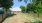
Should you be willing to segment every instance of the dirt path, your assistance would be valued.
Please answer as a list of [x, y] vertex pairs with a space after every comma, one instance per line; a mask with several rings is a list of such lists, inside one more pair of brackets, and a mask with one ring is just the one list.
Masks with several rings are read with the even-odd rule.
[[18, 15], [10, 17], [6, 19], [3, 23], [21, 23], [30, 22], [27, 17], [28, 14], [26, 13], [15, 13]]

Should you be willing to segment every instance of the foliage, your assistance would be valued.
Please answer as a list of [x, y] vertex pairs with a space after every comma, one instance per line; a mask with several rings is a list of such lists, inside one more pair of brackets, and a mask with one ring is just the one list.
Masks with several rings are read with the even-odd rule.
[[18, 0], [19, 2], [23, 0]]
[[[27, 5], [27, 11], [26, 9], [27, 13], [29, 11], [30, 12], [31, 11], [35, 13], [39, 13], [38, 14], [42, 13], [42, 0], [29, 0], [30, 1], [32, 2], [28, 4]], [[24, 1], [26, 4], [28, 0], [25, 0]], [[21, 1], [23, 0], [18, 0]]]
[[[24, 1], [26, 4], [28, 0], [24, 0]], [[18, 0], [20, 2], [23, 0]]]
[[20, 7], [23, 13], [24, 11], [25, 13], [25, 6], [20, 6]]
[[0, 0], [1, 8], [2, 6], [5, 10], [6, 9], [7, 12], [7, 9], [11, 8], [11, 7], [13, 4], [13, 0]]
[[31, 11], [38, 14], [38, 18], [40, 13], [41, 15], [42, 13], [42, 1], [40, 0], [33, 0], [35, 1], [32, 0], [32, 3], [27, 4], [27, 12], [30, 11]]
[[28, 4], [27, 5], [27, 13], [29, 11], [30, 12], [31, 11], [35, 13], [37, 12], [35, 11], [36, 7], [34, 3], [30, 3]]

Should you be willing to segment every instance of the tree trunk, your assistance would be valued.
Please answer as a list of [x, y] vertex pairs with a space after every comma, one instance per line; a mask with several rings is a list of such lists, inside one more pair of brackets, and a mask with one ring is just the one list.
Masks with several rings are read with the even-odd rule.
[[39, 15], [38, 13], [38, 17], [39, 19]]
[[3, 13], [2, 15], [2, 21], [3, 19]]

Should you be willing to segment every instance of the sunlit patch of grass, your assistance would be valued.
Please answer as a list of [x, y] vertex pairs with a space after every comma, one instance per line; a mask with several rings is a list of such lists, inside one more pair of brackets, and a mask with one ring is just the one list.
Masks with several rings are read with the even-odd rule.
[[42, 22], [42, 19], [37, 18], [29, 16], [30, 21], [33, 22]]

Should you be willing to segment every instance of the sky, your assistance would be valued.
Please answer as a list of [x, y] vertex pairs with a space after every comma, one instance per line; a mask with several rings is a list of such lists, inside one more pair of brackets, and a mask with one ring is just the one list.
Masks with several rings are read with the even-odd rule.
[[[26, 2], [25, 4], [24, 0], [20, 2], [17, 1], [19, 0], [13, 0], [13, 4], [14, 4], [11, 9], [13, 11], [21, 11], [20, 6], [22, 5], [26, 6]], [[30, 1], [28, 0], [28, 4]]]

